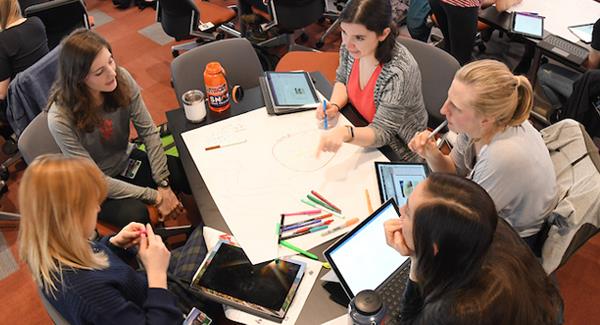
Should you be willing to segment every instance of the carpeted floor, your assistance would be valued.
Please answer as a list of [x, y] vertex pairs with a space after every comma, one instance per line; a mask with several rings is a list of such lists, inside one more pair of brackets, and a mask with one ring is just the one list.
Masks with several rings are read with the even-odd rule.
[[[163, 32], [161, 27], [155, 21], [156, 12], [149, 8], [141, 11], [135, 7], [124, 10], [115, 9], [110, 0], [86, 0], [88, 9], [95, 22], [94, 30], [104, 36], [112, 45], [117, 62], [129, 70], [142, 88], [142, 95], [156, 123], [160, 124], [166, 122], [165, 112], [177, 107], [177, 102], [170, 84], [170, 63], [172, 59], [170, 48], [175, 42]], [[39, 300], [37, 290], [27, 269], [16, 257], [16, 228], [6, 227], [6, 223], [0, 223], [2, 233], [0, 237], [0, 313], [0, 324], [52, 324]], [[597, 279], [600, 274], [600, 235], [596, 235], [557, 273], [558, 282], [566, 305], [566, 324], [591, 324], [600, 322], [600, 311], [597, 307], [597, 303], [600, 299], [600, 285]], [[25, 167], [22, 162], [10, 167], [9, 192], [0, 199], [0, 210], [14, 212], [18, 211], [17, 194], [19, 180]], [[489, 44], [485, 56], [497, 57], [512, 65], [515, 56], [519, 56], [517, 48], [508, 49], [504, 43]], [[312, 25], [305, 29], [310, 38], [304, 45], [313, 46], [329, 23], [325, 22]], [[340, 43], [339, 33], [333, 33], [326, 41], [323, 51], [337, 51]], [[218, 4], [225, 5], [235, 2], [230, 0], [210, 0]], [[273, 55], [281, 55], [282, 49], [275, 49]], [[402, 34], [407, 35], [405, 29]]]

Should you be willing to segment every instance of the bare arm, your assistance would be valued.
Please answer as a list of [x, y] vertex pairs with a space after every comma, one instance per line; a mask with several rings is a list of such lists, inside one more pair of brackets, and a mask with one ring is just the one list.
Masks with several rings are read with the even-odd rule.
[[589, 53], [586, 64], [585, 65], [587, 68], [592, 69], [600, 68], [600, 51], [596, 50], [592, 48]]
[[9, 84], [10, 82], [10, 78], [7, 78], [7, 79], [0, 81], [0, 100], [4, 100], [6, 98]]

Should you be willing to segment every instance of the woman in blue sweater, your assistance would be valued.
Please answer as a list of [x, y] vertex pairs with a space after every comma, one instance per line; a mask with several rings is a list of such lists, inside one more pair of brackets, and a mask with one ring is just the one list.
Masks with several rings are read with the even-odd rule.
[[[206, 253], [206, 247], [199, 227], [192, 235], [184, 247], [172, 256], [158, 235], [154, 235], [151, 226], [132, 222], [123, 228], [118, 234], [92, 242], [99, 207], [106, 197], [107, 189], [103, 174], [88, 158], [68, 158], [61, 155], [40, 156], [27, 169], [20, 184], [19, 195], [22, 218], [19, 231], [19, 250], [21, 258], [28, 264], [36, 282], [49, 301], [70, 324], [181, 324], [183, 312], [178, 306], [184, 304], [181, 293], [183, 286], [173, 288], [171, 280], [167, 285], [167, 273], [183, 282], [189, 283], [197, 266], [202, 262]], [[135, 256], [136, 251], [146, 273], [136, 272], [126, 261]], [[179, 290], [177, 297], [169, 288]]]

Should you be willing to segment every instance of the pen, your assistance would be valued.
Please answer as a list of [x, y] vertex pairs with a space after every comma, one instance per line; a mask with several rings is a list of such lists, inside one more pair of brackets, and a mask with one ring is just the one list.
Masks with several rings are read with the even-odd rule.
[[433, 139], [436, 134], [438, 133], [447, 125], [448, 121], [446, 120], [444, 120], [436, 129], [432, 131], [430, 135], [428, 136], [427, 140], [429, 140]]
[[329, 234], [342, 229], [350, 226], [358, 222], [360, 220], [357, 218], [353, 218], [344, 223], [344, 224], [328, 230], [322, 233], [321, 232], [321, 236], [325, 236]]
[[326, 109], [327, 103], [326, 105], [326, 101], [324, 98], [323, 102], [323, 106], [324, 120], [324, 129], [327, 130], [328, 128], [328, 123]]
[[311, 190], [311, 193], [315, 196], [322, 201], [327, 204], [334, 209], [340, 212], [341, 212], [341, 209], [336, 206], [332, 203], [326, 199], [321, 195], [315, 191], [313, 190]]
[[312, 230], [330, 224], [335, 220], [331, 219], [323, 222], [321, 222], [313, 226], [306, 227], [299, 229], [294, 232], [294, 234], [302, 233], [306, 231], [311, 231], [313, 232], [317, 230]]
[[322, 210], [320, 209], [316, 209], [314, 210], [310, 210], [297, 212], [287, 213], [283, 213], [282, 215], [286, 217], [289, 216], [303, 215], [307, 215], [318, 214], [322, 212]]
[[307, 198], [311, 201], [329, 210], [331, 210], [339, 213], [342, 212], [337, 209], [335, 209], [324, 202], [318, 199], [312, 195], [311, 194], [307, 194]]
[[205, 147], [205, 151], [213, 150], [215, 149], [222, 148], [239, 144], [244, 143], [248, 140], [244, 139], [243, 140], [232, 142], [224, 144], [219, 144], [207, 147]]
[[370, 199], [370, 195], [368, 189], [365, 189], [365, 197], [367, 204], [368, 213], [371, 214], [373, 213], [373, 209], [372, 204]]
[[283, 231], [286, 231], [291, 228], [288, 227], [290, 227], [298, 225], [303, 225], [308, 222], [312, 222], [310, 221], [325, 219], [330, 217], [333, 215], [330, 213], [327, 214], [324, 214], [324, 215], [309, 219], [297, 222], [287, 225], [286, 224], [283, 228]]
[[310, 225], [315, 224], [320, 222], [320, 220], [313, 220], [301, 223], [300, 223], [293, 225], [289, 225], [282, 228], [282, 232], [284, 232], [300, 228]]
[[284, 240], [283, 240], [279, 243], [283, 246], [299, 253], [305, 256], [315, 260], [318, 260], [318, 257], [314, 254], [295, 246], [288, 242]]

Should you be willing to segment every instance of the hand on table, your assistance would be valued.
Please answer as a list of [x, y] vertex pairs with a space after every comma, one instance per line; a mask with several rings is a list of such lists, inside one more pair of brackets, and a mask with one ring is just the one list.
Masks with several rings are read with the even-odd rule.
[[325, 132], [321, 136], [317, 150], [316, 155], [317, 159], [319, 157], [321, 152], [337, 152], [341, 146], [346, 140], [349, 137], [347, 128], [342, 126], [341, 127], [337, 127]]

